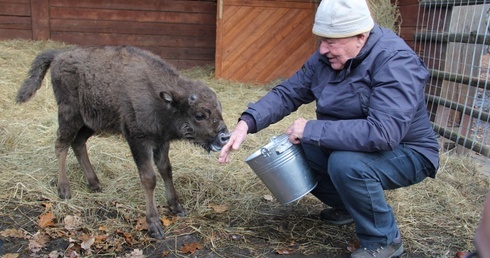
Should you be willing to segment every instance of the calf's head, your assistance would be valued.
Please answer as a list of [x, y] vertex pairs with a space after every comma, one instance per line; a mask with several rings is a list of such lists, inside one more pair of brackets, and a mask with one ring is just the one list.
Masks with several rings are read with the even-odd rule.
[[180, 137], [188, 140], [193, 143], [202, 147], [207, 151], [220, 151], [223, 146], [229, 141], [230, 134], [222, 117], [222, 107], [215, 93], [207, 86], [203, 83], [198, 81], [184, 81], [180, 83], [179, 90], [173, 94], [165, 93], [164, 98], [174, 111], [175, 115], [174, 117], [176, 124], [178, 133]]

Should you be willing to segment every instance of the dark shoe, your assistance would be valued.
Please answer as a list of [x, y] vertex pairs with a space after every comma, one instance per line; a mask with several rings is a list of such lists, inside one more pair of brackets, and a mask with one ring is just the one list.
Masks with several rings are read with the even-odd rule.
[[386, 246], [382, 247], [380, 247], [374, 250], [370, 250], [365, 248], [361, 248], [352, 253], [350, 257], [353, 258], [361, 258], [366, 257], [373, 258], [371, 257], [383, 258], [387, 258], [398, 257], [402, 255], [403, 251], [403, 246], [401, 241], [398, 243], [392, 243]]
[[328, 208], [323, 210], [322, 210], [320, 214], [320, 219], [323, 221], [337, 225], [342, 225], [352, 223], [354, 222], [352, 217], [351, 216], [346, 210], [332, 208]]

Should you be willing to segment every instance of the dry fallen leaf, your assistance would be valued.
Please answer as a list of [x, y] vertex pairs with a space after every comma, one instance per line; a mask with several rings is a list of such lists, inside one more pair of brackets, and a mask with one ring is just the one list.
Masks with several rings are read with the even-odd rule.
[[228, 206], [226, 205], [219, 205], [212, 203], [208, 205], [208, 206], [214, 210], [214, 212], [218, 213], [222, 213], [228, 210]]
[[70, 230], [74, 230], [80, 227], [83, 223], [82, 219], [79, 217], [75, 215], [74, 216], [70, 215], [67, 215], [64, 220], [64, 225], [65, 229]]
[[201, 244], [197, 242], [192, 242], [194, 243], [185, 244], [179, 249], [182, 253], [187, 254], [192, 254], [197, 250], [199, 250], [203, 248]]
[[[72, 258], [78, 258], [81, 256], [75, 251], [72, 251], [68, 252], [69, 256], [67, 257]], [[65, 256], [66, 258], [66, 255]]]
[[347, 247], [347, 250], [352, 253], [353, 252], [357, 250], [359, 247], [360, 249], [360, 242], [357, 240], [355, 240], [351, 242], [350, 241]]
[[282, 248], [284, 249], [280, 249], [276, 250], [276, 253], [282, 255], [287, 255], [294, 254], [294, 249], [290, 248]]
[[4, 237], [9, 237], [18, 238], [27, 239], [27, 237], [24, 231], [20, 229], [5, 229], [4, 231], [0, 231], [0, 235]]
[[95, 238], [95, 242], [98, 243], [105, 241], [109, 238], [109, 234], [104, 234], [100, 235], [96, 235]]
[[117, 233], [123, 236], [124, 237], [126, 242], [131, 246], [136, 243], [135, 239], [133, 237], [130, 233], [124, 232], [120, 230], [116, 230], [116, 234]]
[[5, 253], [7, 254], [3, 254], [2, 258], [18, 258], [19, 256], [19, 254], [15, 253]]
[[455, 256], [457, 257], [455, 258], [465, 258], [469, 256], [470, 254], [471, 253], [467, 252], [458, 251]]
[[125, 257], [130, 258], [143, 258], [147, 257], [143, 254], [143, 251], [139, 249], [134, 249], [130, 254], [126, 254]]
[[65, 258], [67, 253], [68, 255], [69, 253], [69, 257], [74, 257], [72, 258], [78, 257], [81, 252], [81, 248], [79, 244], [74, 242], [75, 241], [70, 240], [71, 243], [69, 245], [66, 249], [65, 252]]
[[136, 220], [135, 230], [140, 231], [149, 229], [148, 228], [148, 226], [146, 221], [146, 217], [141, 217]]
[[267, 201], [273, 201], [274, 199], [274, 197], [270, 195], [267, 194], [263, 196], [263, 200], [264, 199]]
[[42, 205], [46, 206], [45, 207], [45, 212], [47, 212], [51, 210], [52, 204], [49, 202], [42, 202]]
[[85, 250], [90, 250], [91, 247], [95, 241], [95, 237], [90, 237], [90, 238], [86, 240], [81, 243], [81, 248]]
[[48, 255], [49, 258], [53, 258], [64, 257], [64, 253], [62, 251], [54, 250], [55, 251], [51, 251]]
[[45, 247], [46, 244], [49, 240], [49, 236], [43, 233], [37, 232], [29, 240], [28, 248], [32, 253], [36, 253], [40, 251], [41, 249]]
[[39, 216], [39, 220], [38, 225], [40, 228], [46, 228], [55, 225], [53, 220], [54, 220], [55, 217], [52, 212], [48, 212], [45, 214], [43, 214]]
[[164, 217], [161, 218], [162, 224], [167, 227], [168, 226], [172, 225], [177, 219], [179, 217], [172, 216], [174, 217], [168, 218], [164, 216]]

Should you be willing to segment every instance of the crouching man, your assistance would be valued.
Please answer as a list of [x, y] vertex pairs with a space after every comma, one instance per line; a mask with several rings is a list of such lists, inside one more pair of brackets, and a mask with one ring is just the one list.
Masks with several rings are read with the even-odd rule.
[[335, 224], [355, 223], [355, 230], [362, 246], [350, 257], [394, 257], [403, 254], [402, 240], [392, 208], [386, 203], [384, 191], [416, 184], [428, 177], [435, 177], [439, 165], [437, 136], [431, 126], [426, 109], [424, 88], [429, 76], [426, 66], [408, 45], [393, 32], [375, 24], [365, 0], [323, 0], [318, 7], [312, 32], [319, 37], [320, 44], [318, 49], [294, 75], [277, 86], [243, 112], [228, 142], [221, 151], [219, 161], [224, 164], [230, 160], [231, 151], [238, 149], [249, 133], [254, 133], [282, 119], [302, 105], [315, 101], [317, 120], [296, 119], [285, 131], [291, 142], [302, 145], [311, 168], [317, 175], [319, 182], [312, 194], [330, 207], [321, 212], [320, 219]]

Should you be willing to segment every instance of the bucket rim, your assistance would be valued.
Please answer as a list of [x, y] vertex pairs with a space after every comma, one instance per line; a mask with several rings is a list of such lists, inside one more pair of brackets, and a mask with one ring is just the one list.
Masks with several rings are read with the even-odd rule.
[[261, 155], [263, 150], [266, 149], [269, 151], [270, 151], [285, 141], [288, 140], [289, 136], [286, 134], [282, 134], [280, 135], [271, 137], [270, 142], [255, 151], [244, 160], [244, 162], [248, 163], [250, 161]]

